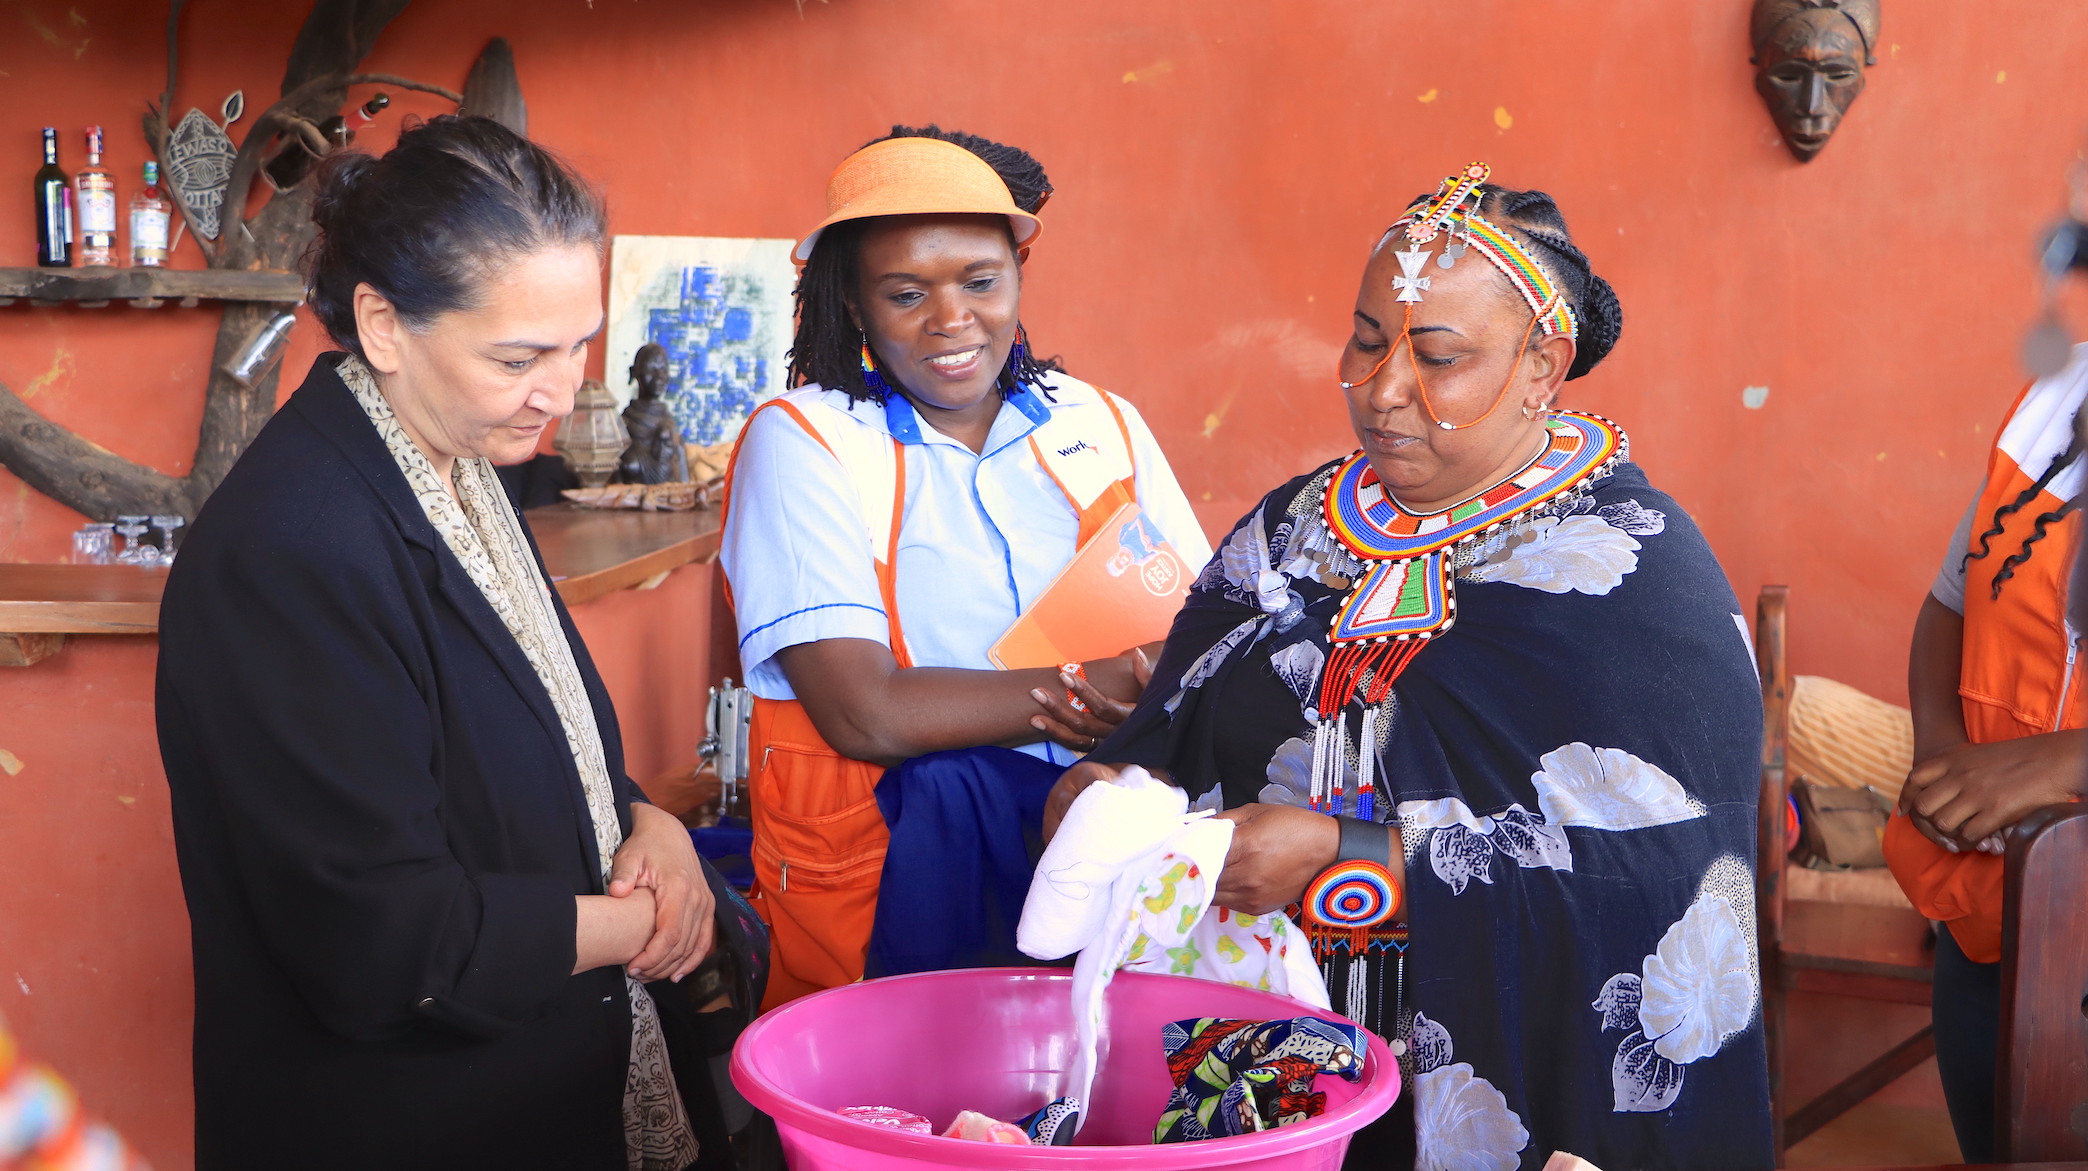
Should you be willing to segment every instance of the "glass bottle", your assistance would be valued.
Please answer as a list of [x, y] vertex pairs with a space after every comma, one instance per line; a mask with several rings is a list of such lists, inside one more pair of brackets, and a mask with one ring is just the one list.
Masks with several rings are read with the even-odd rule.
[[115, 182], [112, 174], [100, 165], [103, 142], [102, 127], [89, 126], [86, 131], [88, 163], [75, 177], [76, 207], [78, 218], [78, 246], [76, 260], [79, 266], [114, 266], [117, 262], [116, 247], [117, 219]]
[[72, 239], [70, 185], [68, 177], [58, 166], [57, 130], [51, 126], [42, 130], [44, 162], [34, 177], [37, 248], [37, 263], [44, 267], [69, 267], [71, 263]]
[[[377, 93], [345, 116], [336, 114], [319, 123], [316, 129], [331, 151], [348, 145], [391, 101], [387, 94]], [[277, 190], [288, 190], [300, 182], [320, 158], [311, 151], [302, 138], [293, 135], [264, 168], [264, 175]]]
[[134, 194], [129, 205], [130, 261], [134, 267], [162, 267], [168, 259], [171, 204], [158, 185], [158, 162], [149, 160], [143, 167], [143, 187]]

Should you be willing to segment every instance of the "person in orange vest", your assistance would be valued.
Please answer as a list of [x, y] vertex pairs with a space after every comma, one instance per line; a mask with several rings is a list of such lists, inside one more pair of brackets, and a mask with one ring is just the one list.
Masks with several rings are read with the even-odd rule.
[[1943, 566], [1917, 618], [1908, 668], [1916, 760], [1883, 841], [1888, 865], [1918, 911], [1947, 928], [1938, 934], [1932, 1007], [1939, 1072], [1964, 1162], [1994, 1162], [2005, 833], [2036, 808], [2080, 798], [2088, 773], [2088, 705], [2083, 704], [2079, 634], [2068, 616], [2068, 591], [2080, 535], [2079, 498], [2085, 470], [2080, 414], [2088, 395], [2088, 346], [2082, 346], [2061, 372], [2033, 383], [2014, 404], [1991, 451], [1985, 483], [1957, 528]]
[[[1050, 184], [1022, 151], [932, 128], [880, 138], [844, 160], [828, 182], [828, 215], [797, 246], [799, 319], [792, 352], [793, 389], [755, 412], [742, 432], [729, 473], [721, 558], [738, 621], [740, 655], [755, 704], [749, 740], [755, 904], [773, 928], [768, 1007], [864, 976], [874, 919], [917, 907], [878, 908], [879, 886], [907, 857], [889, 847], [899, 798], [957, 853], [987, 850], [968, 872], [907, 874], [925, 900], [991, 886], [1001, 897], [948, 918], [991, 921], [981, 930], [1011, 946], [1028, 874], [1024, 837], [1040, 830], [1043, 800], [1062, 770], [1116, 727], [1144, 686], [1143, 660], [1135, 650], [1060, 667], [999, 670], [989, 652], [1092, 540], [1123, 541], [1125, 560], [1145, 558], [1163, 541], [1179, 556], [1183, 589], [1210, 557], [1209, 543], [1148, 427], [1128, 401], [1078, 380], [1033, 351], [1019, 320], [1024, 264]], [[934, 965], [946, 941], [924, 938], [896, 971]], [[1135, 541], [1120, 517], [1136, 506]]]

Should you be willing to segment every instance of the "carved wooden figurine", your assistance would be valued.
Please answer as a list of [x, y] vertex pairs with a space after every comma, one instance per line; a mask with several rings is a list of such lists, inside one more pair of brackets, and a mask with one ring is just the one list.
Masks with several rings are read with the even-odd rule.
[[1810, 161], [1825, 145], [1854, 101], [1864, 91], [1866, 67], [1876, 64], [1875, 52], [1880, 26], [1879, 0], [1755, 0], [1750, 24], [1758, 93], [1762, 96], [1789, 150], [1801, 162]]
[[615, 478], [616, 482], [644, 484], [681, 483], [691, 478], [680, 425], [662, 397], [670, 376], [670, 362], [665, 348], [650, 342], [637, 350], [630, 374], [637, 386], [637, 395], [621, 414], [629, 436], [629, 445], [622, 454]]

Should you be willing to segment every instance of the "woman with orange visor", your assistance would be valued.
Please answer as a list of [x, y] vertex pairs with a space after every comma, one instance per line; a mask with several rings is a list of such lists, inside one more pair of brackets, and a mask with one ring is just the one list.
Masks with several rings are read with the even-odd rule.
[[[1147, 579], [1178, 594], [1209, 559], [1209, 545], [1151, 432], [1130, 402], [1075, 378], [1033, 352], [1020, 320], [1024, 260], [1042, 228], [1037, 213], [1050, 186], [1028, 155], [972, 136], [899, 128], [845, 159], [829, 181], [827, 217], [801, 241], [793, 389], [750, 418], [733, 461], [721, 558], [733, 595], [746, 678], [756, 697], [751, 736], [755, 902], [774, 930], [769, 1005], [863, 977], [876, 921], [884, 973], [1021, 958], [1012, 945], [1044, 798], [1062, 769], [1116, 727], [1144, 682], [1136, 645], [1164, 635], [1166, 615], [1083, 660], [1035, 665], [995, 654], [1018, 621], [1041, 604], [1082, 550], [1096, 550], [1131, 590]], [[879, 906], [879, 891], [904, 882], [910, 894]], [[1164, 551], [1174, 568], [1149, 579]]]

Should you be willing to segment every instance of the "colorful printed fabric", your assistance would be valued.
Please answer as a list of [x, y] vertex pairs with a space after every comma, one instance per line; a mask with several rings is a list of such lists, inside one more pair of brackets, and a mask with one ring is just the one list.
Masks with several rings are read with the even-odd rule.
[[1163, 1026], [1162, 1043], [1176, 1088], [1155, 1130], [1155, 1143], [1179, 1142], [1249, 1134], [1319, 1116], [1326, 1108], [1326, 1093], [1313, 1091], [1314, 1080], [1320, 1073], [1332, 1073], [1352, 1082], [1361, 1076], [1366, 1050], [1362, 1028], [1347, 1023], [1308, 1017], [1264, 1022], [1210, 1018], [1172, 1022]]
[[1082, 1101], [1075, 1097], [1060, 1097], [1035, 1112], [1015, 1120], [1013, 1124], [1026, 1132], [1032, 1144], [1043, 1146], [1066, 1146], [1071, 1144], [1079, 1127], [1082, 1111]]
[[1332, 1009], [1304, 935], [1280, 912], [1247, 917], [1212, 904], [1233, 836], [1233, 823], [1202, 812], [1190, 816], [1184, 792], [1141, 769], [1126, 769], [1113, 784], [1088, 786], [1076, 799], [1039, 862], [1016, 937], [1022, 952], [1046, 961], [1079, 951], [1072, 980], [1077, 1039], [1065, 1084], [1077, 1098], [1090, 1097], [1103, 1028], [1107, 988], [1120, 968], [1222, 981], [1287, 996], [1312, 1008]]

